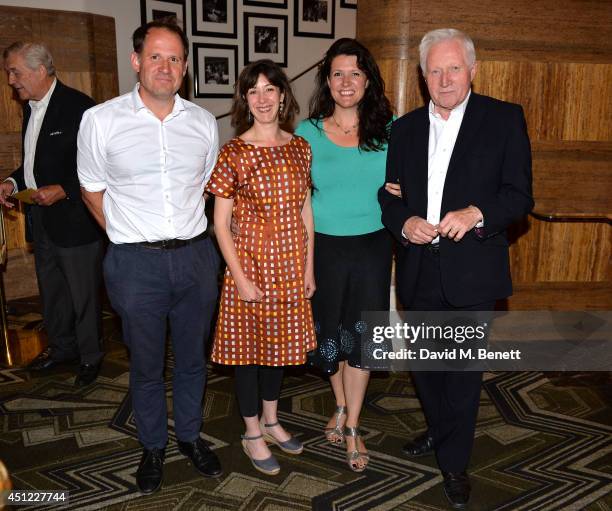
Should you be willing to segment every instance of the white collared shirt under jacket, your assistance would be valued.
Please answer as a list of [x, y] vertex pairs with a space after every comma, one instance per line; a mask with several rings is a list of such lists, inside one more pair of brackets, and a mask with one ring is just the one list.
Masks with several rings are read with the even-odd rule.
[[[446, 177], [450, 161], [471, 92], [470, 90], [462, 103], [451, 111], [448, 119], [444, 120], [440, 114], [436, 113], [434, 103], [430, 100], [429, 107], [429, 123], [428, 170], [428, 185], [427, 222], [436, 226], [441, 220], [440, 216], [443, 191]], [[431, 243], [439, 243], [438, 235]]]
[[83, 116], [78, 137], [78, 171], [81, 187], [90, 192], [104, 191], [103, 208], [108, 236], [111, 242], [119, 244], [172, 239], [191, 239], [204, 231], [207, 224], [203, 191], [214, 166], [218, 151], [218, 129], [214, 116], [202, 108], [176, 95], [172, 111], [162, 122], [145, 106], [138, 92], [138, 83], [133, 91], [89, 109]]
[[54, 79], [49, 89], [43, 98], [38, 101], [30, 99], [29, 104], [31, 111], [24, 139], [24, 157], [23, 161], [24, 179], [27, 188], [36, 189], [37, 186], [34, 175], [34, 165], [36, 149], [39, 135], [43, 120], [45, 116], [50, 99], [56, 87], [57, 79]]

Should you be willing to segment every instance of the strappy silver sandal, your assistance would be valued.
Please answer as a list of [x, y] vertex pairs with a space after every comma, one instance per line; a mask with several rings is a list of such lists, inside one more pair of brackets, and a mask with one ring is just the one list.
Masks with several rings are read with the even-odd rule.
[[334, 427], [328, 427], [324, 428], [324, 433], [326, 438], [330, 443], [339, 445], [343, 443], [344, 439], [344, 432], [340, 424], [340, 419], [342, 415], [346, 415], [347, 410], [345, 406], [337, 406], [334, 414], [336, 418], [336, 422]]
[[280, 465], [272, 453], [268, 458], [262, 460], [254, 459], [249, 451], [247, 447], [247, 441], [257, 440], [263, 437], [261, 433], [260, 435], [254, 436], [241, 435], [241, 442], [244, 452], [249, 458], [254, 468], [259, 471], [267, 475], [277, 475], [280, 471]]
[[[355, 439], [355, 448], [351, 451], [347, 452], [346, 459], [347, 457], [347, 462], [352, 471], [357, 472], [363, 472], [366, 468], [369, 462], [370, 458], [368, 454], [358, 450], [358, 438], [362, 437], [358, 427], [345, 426], [344, 433], [345, 437], [351, 437]], [[365, 462], [363, 466], [359, 466], [359, 461], [363, 461]]]
[[277, 440], [274, 436], [267, 432], [267, 428], [271, 428], [279, 425], [278, 421], [268, 424], [261, 421], [260, 425], [263, 432], [263, 436], [264, 440], [273, 444], [279, 447], [283, 452], [296, 455], [301, 453], [303, 450], [303, 444], [296, 438], [292, 435], [287, 441], [281, 441]]

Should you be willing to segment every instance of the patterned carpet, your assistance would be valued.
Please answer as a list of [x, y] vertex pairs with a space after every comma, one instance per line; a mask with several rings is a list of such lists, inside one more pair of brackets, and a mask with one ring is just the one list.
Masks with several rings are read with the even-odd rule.
[[[234, 399], [231, 373], [219, 367], [211, 367], [203, 411], [203, 436], [221, 458], [225, 473], [218, 479], [203, 479], [177, 451], [170, 414], [168, 423], [171, 431], [161, 492], [142, 498], [135, 488], [134, 474], [140, 457], [128, 390], [128, 359], [121, 343], [116, 319], [109, 310], [105, 315], [106, 357], [97, 383], [85, 389], [73, 387], [74, 367], [64, 367], [35, 378], [20, 368], [0, 368], [0, 457], [9, 468], [15, 488], [44, 490], [69, 489], [71, 502], [63, 509], [154, 510], [375, 510], [428, 511], [448, 509], [433, 457], [410, 461], [401, 455], [400, 448], [407, 438], [424, 429], [424, 420], [408, 374], [375, 374], [370, 384], [361, 424], [372, 459], [366, 472], [357, 475], [348, 469], [342, 447], [327, 445], [321, 432], [334, 407], [328, 384], [317, 375], [299, 368], [286, 374], [280, 405], [280, 420], [306, 444], [304, 454], [294, 457], [273, 449], [283, 468], [278, 476], [268, 477], [253, 470], [238, 441], [242, 426]], [[569, 510], [612, 511], [612, 387], [609, 373], [586, 374], [497, 373], [485, 375], [471, 474], [473, 494], [469, 510]], [[34, 299], [9, 303], [11, 328], [37, 328], [41, 324]], [[170, 356], [167, 371], [173, 370]]]

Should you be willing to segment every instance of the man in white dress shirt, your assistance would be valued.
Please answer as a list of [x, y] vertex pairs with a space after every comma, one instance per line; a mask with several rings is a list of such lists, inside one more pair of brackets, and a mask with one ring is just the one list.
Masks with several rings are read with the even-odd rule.
[[215, 477], [221, 474], [220, 462], [200, 437], [202, 406], [206, 372], [204, 349], [217, 299], [218, 254], [206, 233], [207, 224], [203, 191], [214, 165], [218, 150], [217, 122], [209, 112], [179, 97], [177, 93], [187, 69], [188, 41], [178, 25], [164, 21], [153, 21], [137, 29], [133, 36], [132, 66], [140, 78], [133, 91], [91, 109], [84, 115], [78, 139], [78, 169], [84, 200], [101, 226], [105, 229], [111, 243], [104, 261], [104, 276], [111, 303], [122, 319], [124, 340], [130, 352], [130, 390], [139, 439], [144, 448], [136, 479], [141, 493], [152, 493], [161, 486], [165, 448], [168, 439], [166, 397], [163, 374], [165, 353], [166, 325], [169, 321], [174, 360], [173, 375], [173, 411], [179, 451], [188, 457], [203, 476]]

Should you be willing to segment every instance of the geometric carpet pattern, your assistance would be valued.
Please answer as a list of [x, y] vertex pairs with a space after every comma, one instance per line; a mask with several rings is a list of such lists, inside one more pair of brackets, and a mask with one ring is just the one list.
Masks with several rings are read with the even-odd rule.
[[[185, 457], [178, 452], [173, 431], [171, 386], [167, 386], [170, 440], [166, 452], [163, 486], [160, 492], [144, 498], [137, 492], [134, 479], [141, 452], [136, 436], [128, 386], [129, 364], [115, 323], [105, 321], [107, 355], [97, 382], [86, 389], [73, 387], [74, 367], [65, 366], [38, 377], [18, 368], [0, 368], [0, 457], [10, 471], [14, 488], [44, 490], [69, 489], [71, 501], [61, 509], [156, 510], [369, 510], [430, 511], [448, 509], [434, 458], [406, 459], [400, 450], [405, 440], [425, 429], [425, 422], [408, 373], [373, 373], [360, 424], [372, 460], [365, 472], [356, 475], [346, 465], [344, 448], [327, 444], [321, 431], [335, 407], [327, 381], [302, 367], [286, 371], [279, 408], [279, 420], [305, 444], [304, 453], [294, 457], [272, 448], [282, 468], [278, 476], [268, 477], [254, 470], [238, 442], [243, 427], [234, 398], [232, 372], [220, 366], [210, 366], [203, 410], [202, 436], [220, 457], [225, 472], [217, 479], [206, 479], [198, 475]], [[612, 511], [612, 398], [609, 374], [550, 374], [523, 372], [486, 373], [470, 472], [473, 491], [469, 510], [567, 510]], [[169, 356], [166, 374], [171, 376], [173, 359]], [[47, 506], [30, 506], [23, 509], [51, 509]]]

